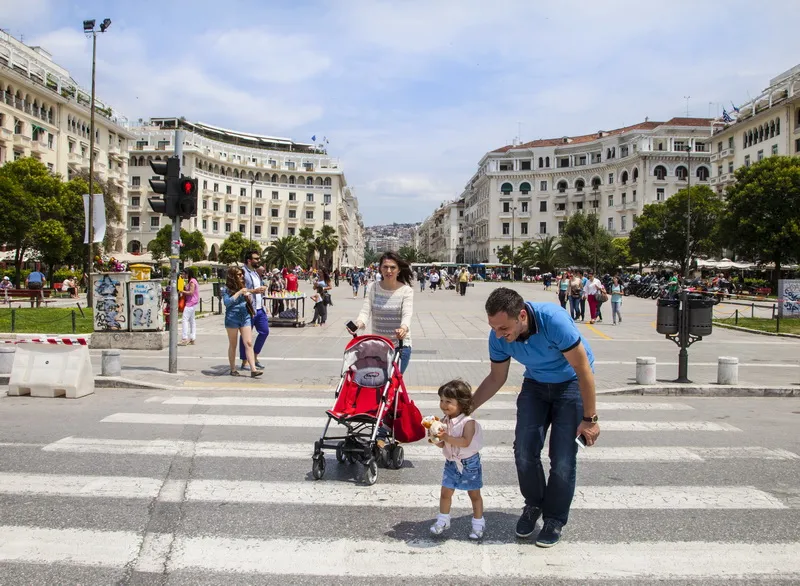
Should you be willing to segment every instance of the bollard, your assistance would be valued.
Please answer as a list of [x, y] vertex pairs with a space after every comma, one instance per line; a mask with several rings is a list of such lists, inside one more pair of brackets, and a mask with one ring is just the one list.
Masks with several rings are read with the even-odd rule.
[[11, 374], [13, 366], [16, 348], [12, 347], [0, 347], [0, 375], [5, 374]]
[[199, 313], [202, 313], [203, 311], [203, 301], [201, 297], [199, 300]]
[[121, 351], [117, 349], [102, 350], [101, 367], [101, 376], [121, 376]]
[[718, 357], [718, 372], [717, 383], [721, 385], [738, 385], [738, 358], [734, 357]]
[[636, 384], [643, 385], [652, 385], [656, 384], [656, 357], [636, 357]]

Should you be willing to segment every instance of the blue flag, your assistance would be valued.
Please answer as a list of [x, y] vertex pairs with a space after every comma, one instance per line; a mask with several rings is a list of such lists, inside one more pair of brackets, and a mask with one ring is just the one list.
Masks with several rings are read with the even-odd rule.
[[722, 120], [727, 123], [733, 122], [733, 119], [723, 107]]
[[731, 102], [732, 108], [734, 112], [738, 114], [739, 113], [739, 109]]
[[312, 142], [315, 142], [316, 140], [316, 135], [313, 135], [312, 138]]

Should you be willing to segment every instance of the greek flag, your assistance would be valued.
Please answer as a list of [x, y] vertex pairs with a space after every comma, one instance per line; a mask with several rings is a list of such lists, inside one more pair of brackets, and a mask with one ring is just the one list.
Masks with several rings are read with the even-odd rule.
[[729, 123], [733, 122], [734, 120], [733, 119], [723, 107], [723, 109], [722, 118], [724, 122]]
[[739, 109], [731, 102], [732, 107], [733, 111], [737, 114], [739, 114]]

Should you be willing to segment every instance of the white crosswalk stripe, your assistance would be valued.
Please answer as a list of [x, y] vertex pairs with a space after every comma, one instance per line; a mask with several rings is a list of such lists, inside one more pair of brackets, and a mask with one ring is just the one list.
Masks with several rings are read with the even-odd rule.
[[[337, 464], [333, 450], [326, 449], [328, 472], [320, 482], [309, 479], [314, 438], [320, 434], [333, 399], [318, 392], [257, 391], [155, 396], [104, 413], [92, 428], [44, 443], [4, 441], [1, 454], [25, 454], [0, 473], [0, 502], [20, 507], [20, 513], [0, 516], [0, 571], [15, 564], [80, 572], [90, 567], [153, 575], [188, 572], [201, 577], [246, 576], [247, 581], [309, 581], [347, 577], [363, 585], [402, 577], [463, 581], [506, 579], [518, 581], [621, 580], [627, 581], [800, 579], [800, 538], [785, 535], [759, 541], [726, 533], [708, 538], [701, 532], [696, 541], [666, 540], [656, 532], [666, 515], [702, 527], [706, 518], [721, 526], [750, 511], [776, 519], [800, 519], [800, 489], [790, 484], [776, 488], [759, 478], [799, 469], [800, 455], [791, 449], [766, 445], [736, 425], [699, 417], [692, 401], [599, 400], [602, 435], [599, 445], [579, 451], [579, 478], [564, 541], [551, 550], [540, 550], [513, 538], [513, 524], [523, 502], [516, 479], [513, 446], [515, 397], [499, 395], [476, 415], [485, 430], [495, 432], [481, 451], [486, 483], [482, 491], [488, 522], [487, 539], [478, 546], [468, 542], [457, 522], [468, 523], [472, 504], [460, 491], [453, 500], [453, 535], [436, 541], [426, 531], [438, 505], [442, 451], [424, 442], [404, 446], [407, 465], [401, 470], [382, 470], [374, 487], [357, 483], [361, 464]], [[82, 506], [148, 511], [177, 506], [189, 516], [173, 528], [162, 521], [146, 528], [125, 524], [123, 516], [99, 528], [89, 516], [77, 526]], [[639, 532], [608, 542], [580, 529], [587, 515], [624, 536], [633, 523]], [[420, 393], [414, 397], [424, 413], [437, 411], [436, 393]], [[47, 519], [54, 509], [74, 512], [70, 523]], [[315, 507], [315, 524], [326, 523], [318, 532], [306, 523], [309, 506]], [[365, 535], [361, 523], [342, 523], [341, 519], [366, 520], [375, 530]], [[237, 524], [251, 518], [254, 524], [240, 529]], [[739, 475], [751, 467], [760, 472]], [[409, 529], [392, 529], [407, 522]]]

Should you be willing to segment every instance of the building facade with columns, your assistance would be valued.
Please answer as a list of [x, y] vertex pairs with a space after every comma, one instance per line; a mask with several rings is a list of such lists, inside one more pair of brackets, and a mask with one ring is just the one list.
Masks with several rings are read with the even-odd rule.
[[570, 215], [577, 213], [597, 213], [601, 224], [615, 236], [624, 237], [628, 235], [644, 205], [663, 201], [690, 183], [710, 184], [710, 140], [714, 121], [706, 118], [674, 118], [665, 122], [646, 121], [632, 126], [585, 135], [541, 140], [505, 146], [489, 152], [479, 161], [478, 169], [466, 185], [461, 197], [464, 201], [464, 259], [467, 263], [498, 262], [497, 250], [506, 245], [518, 247], [523, 241], [560, 235]]
[[[91, 93], [79, 85], [66, 70], [54, 62], [51, 55], [41, 47], [31, 47], [0, 30], [0, 165], [24, 157], [32, 157], [39, 160], [52, 172], [68, 180], [77, 172], [88, 172], [90, 159], [90, 115]], [[127, 198], [129, 140], [134, 137], [127, 128], [127, 120], [102, 101], [95, 99], [94, 171], [96, 176], [108, 181], [109, 191], [122, 208], [124, 218]], [[125, 244], [125, 231], [123, 225], [110, 224], [107, 233], [110, 237], [112, 252], [123, 252]]]
[[464, 262], [464, 237], [463, 233], [464, 219], [464, 199], [458, 199], [443, 204], [421, 223], [416, 233], [416, 246], [423, 255], [432, 261], [444, 263], [457, 263]]
[[767, 87], [755, 98], [741, 106], [735, 123], [716, 128], [711, 141], [711, 182], [718, 193], [723, 194], [724, 189], [735, 182], [734, 171], [773, 155], [800, 156], [800, 64], [772, 79]]
[[206, 240], [208, 260], [216, 260], [221, 243], [236, 230], [266, 248], [274, 239], [299, 234], [301, 228], [312, 228], [315, 232], [329, 225], [335, 229], [339, 245], [333, 256], [334, 267], [363, 260], [363, 225], [356, 196], [348, 185], [338, 160], [310, 144], [299, 143], [289, 139], [238, 132], [200, 123], [193, 123], [181, 118], [153, 118], [146, 124], [133, 129], [136, 137], [131, 146], [129, 163], [128, 252], [144, 251], [167, 219], [151, 210], [147, 198], [154, 196], [147, 181], [153, 174], [149, 164], [150, 160], [164, 160], [173, 154], [175, 130], [184, 130], [182, 174], [198, 179], [198, 216], [182, 222], [183, 229], [201, 232]]

